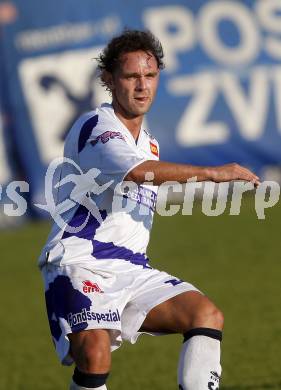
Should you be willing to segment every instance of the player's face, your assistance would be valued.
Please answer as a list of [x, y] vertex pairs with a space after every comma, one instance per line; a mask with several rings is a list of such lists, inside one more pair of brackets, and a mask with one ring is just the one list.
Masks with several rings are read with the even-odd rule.
[[120, 59], [120, 64], [112, 76], [111, 85], [114, 106], [120, 113], [128, 118], [133, 118], [144, 115], [149, 109], [154, 99], [158, 85], [159, 75], [159, 71], [155, 57], [148, 53], [141, 51], [134, 52], [123, 54]]

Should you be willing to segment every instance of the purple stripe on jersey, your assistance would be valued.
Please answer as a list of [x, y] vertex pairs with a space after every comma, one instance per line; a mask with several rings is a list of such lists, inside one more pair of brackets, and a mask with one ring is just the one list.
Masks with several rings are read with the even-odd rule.
[[[135, 253], [131, 250], [121, 246], [117, 246], [112, 242], [101, 242], [94, 239], [97, 229], [100, 225], [97, 219], [93, 217], [90, 212], [88, 221], [85, 227], [79, 231], [75, 233], [64, 232], [62, 238], [63, 239], [74, 236], [92, 241], [93, 249], [92, 256], [98, 259], [120, 259], [129, 261], [134, 264], [141, 265], [145, 267], [149, 261], [145, 254]], [[83, 224], [89, 212], [87, 208], [81, 205], [80, 205], [74, 215], [72, 219], [69, 223], [69, 226], [77, 228]], [[106, 219], [107, 215], [106, 209], [100, 212], [103, 222]]]
[[91, 134], [93, 129], [97, 125], [98, 121], [98, 115], [95, 115], [87, 120], [83, 125], [80, 132], [78, 143], [78, 153], [79, 153], [84, 149], [85, 145]]
[[[62, 238], [62, 239], [67, 238], [73, 236], [86, 239], [91, 240], [94, 238], [96, 231], [100, 224], [96, 218], [89, 212], [87, 208], [81, 205], [80, 204], [72, 219], [69, 223], [69, 227], [79, 228], [79, 226], [82, 226], [86, 219], [89, 214], [89, 218], [87, 223], [85, 227], [79, 231], [75, 233], [64, 232]], [[102, 220], [105, 220], [107, 214], [105, 210], [100, 211], [100, 212]]]
[[101, 242], [93, 239], [93, 250], [92, 255], [97, 259], [120, 259], [129, 261], [134, 264], [141, 265], [145, 266], [150, 260], [143, 254], [139, 253], [135, 253], [131, 250], [121, 246], [117, 246], [112, 243], [114, 242], [107, 242], [109, 243]]

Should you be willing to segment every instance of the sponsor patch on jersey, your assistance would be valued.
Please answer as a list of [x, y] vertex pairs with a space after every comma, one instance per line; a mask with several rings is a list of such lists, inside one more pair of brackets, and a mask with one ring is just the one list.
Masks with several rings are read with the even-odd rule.
[[104, 144], [108, 142], [111, 139], [121, 139], [125, 141], [125, 139], [121, 133], [119, 132], [111, 131], [107, 131], [97, 136], [95, 140], [91, 141], [92, 146], [94, 146], [100, 141]]
[[94, 283], [88, 280], [86, 280], [82, 282], [83, 284], [83, 292], [86, 293], [93, 293], [91, 292], [103, 293], [103, 292], [100, 288], [97, 283]]
[[150, 149], [152, 154], [158, 157], [159, 157], [159, 154], [157, 145], [150, 141]]
[[141, 204], [147, 207], [154, 212], [156, 208], [157, 194], [153, 191], [141, 185], [140, 184], [137, 188], [131, 191], [126, 191], [123, 196], [127, 198], [131, 199], [135, 201], [139, 204]]

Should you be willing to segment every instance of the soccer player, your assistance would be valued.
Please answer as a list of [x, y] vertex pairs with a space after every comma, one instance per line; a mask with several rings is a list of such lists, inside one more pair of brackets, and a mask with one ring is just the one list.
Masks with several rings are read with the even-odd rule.
[[[181, 390], [218, 390], [221, 372], [220, 359], [220, 343], [222, 338], [223, 316], [219, 309], [203, 294], [192, 285], [166, 273], [152, 268], [149, 263], [146, 253], [156, 200], [157, 186], [167, 181], [186, 182], [188, 178], [197, 177], [198, 181], [210, 180], [216, 182], [235, 180], [244, 180], [259, 184], [259, 178], [247, 169], [236, 164], [231, 164], [218, 167], [203, 167], [159, 161], [159, 147], [157, 142], [142, 124], [144, 115], [149, 109], [155, 97], [160, 71], [163, 67], [163, 51], [160, 43], [150, 32], [126, 30], [120, 36], [113, 38], [98, 58], [102, 82], [112, 97], [112, 104], [104, 104], [95, 110], [80, 117], [69, 132], [65, 145], [65, 161], [61, 168], [57, 199], [64, 222], [62, 226], [55, 223], [39, 261], [45, 284], [47, 310], [51, 331], [58, 355], [63, 364], [76, 363], [70, 390], [94, 389], [105, 390], [111, 364], [111, 352], [120, 346], [124, 339], [134, 344], [141, 333], [158, 334], [181, 333], [184, 338], [179, 360], [178, 373], [178, 385]], [[70, 200], [73, 208], [65, 207]]]

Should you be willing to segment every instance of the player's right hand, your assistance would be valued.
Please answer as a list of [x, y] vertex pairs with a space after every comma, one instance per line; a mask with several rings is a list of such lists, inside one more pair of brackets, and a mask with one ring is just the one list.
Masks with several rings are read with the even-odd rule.
[[210, 177], [212, 181], [217, 182], [224, 182], [236, 180], [242, 180], [246, 181], [251, 182], [257, 187], [260, 183], [260, 178], [248, 169], [236, 163], [230, 163], [232, 164], [221, 165], [223, 166], [214, 167], [210, 168]]

